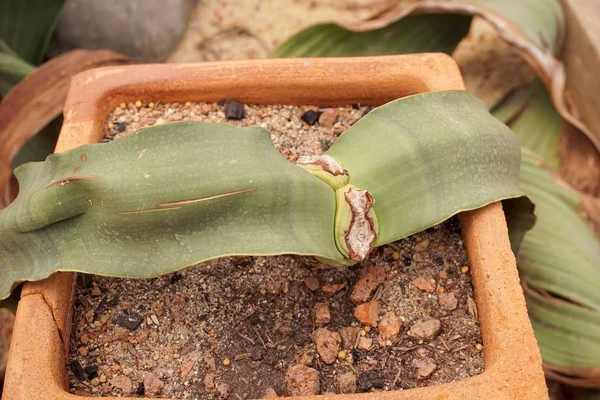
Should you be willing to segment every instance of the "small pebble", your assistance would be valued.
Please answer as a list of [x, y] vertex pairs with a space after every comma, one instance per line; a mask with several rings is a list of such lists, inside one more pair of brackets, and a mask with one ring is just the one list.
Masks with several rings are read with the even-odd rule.
[[227, 357], [222, 360], [222, 364], [225, 366], [229, 366], [231, 364], [231, 360]]
[[338, 375], [337, 380], [338, 388], [340, 393], [344, 394], [348, 394], [355, 393], [357, 388], [357, 379], [355, 373], [350, 371]]
[[127, 107], [127, 104], [125, 103], [120, 103], [119, 107], [123, 110]]
[[318, 394], [320, 390], [320, 380], [318, 371], [312, 368], [302, 365], [295, 365], [288, 369], [285, 378], [287, 391], [290, 396], [310, 396]]
[[438, 335], [441, 330], [441, 322], [436, 319], [432, 319], [422, 322], [416, 323], [410, 328], [409, 335], [418, 339], [429, 340], [434, 339]]
[[336, 332], [332, 332], [325, 328], [319, 328], [313, 332], [313, 340], [315, 343], [317, 351], [323, 362], [327, 364], [331, 364], [335, 361], [339, 354], [339, 347], [342, 341], [341, 336]]
[[312, 110], [308, 110], [301, 116], [301, 120], [312, 126], [313, 125], [318, 121], [321, 114], [321, 112]]
[[69, 365], [71, 370], [73, 374], [77, 379], [81, 381], [85, 380], [84, 370], [83, 369], [79, 361], [75, 360], [74, 360], [69, 363]]
[[142, 102], [139, 100], [138, 99], [135, 103], [135, 105], [137, 108], [141, 108], [142, 106]]
[[482, 351], [483, 349], [483, 345], [478, 343], [475, 347], [477, 351]]
[[468, 271], [469, 273], [469, 267], [467, 266], [463, 266], [461, 269], [461, 273], [466, 274]]
[[225, 115], [227, 119], [239, 120], [245, 117], [244, 105], [235, 101], [227, 100], [224, 105]]
[[319, 282], [315, 277], [311, 276], [304, 278], [304, 283], [308, 289], [314, 292], [315, 291], [320, 287], [320, 283]]

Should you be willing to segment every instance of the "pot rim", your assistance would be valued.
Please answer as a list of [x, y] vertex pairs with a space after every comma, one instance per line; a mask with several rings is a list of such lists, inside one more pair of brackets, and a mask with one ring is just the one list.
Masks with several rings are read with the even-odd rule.
[[[448, 54], [425, 54], [347, 58], [278, 59], [190, 64], [154, 64], [97, 68], [80, 73], [72, 79], [64, 110], [64, 122], [56, 148], [57, 153], [83, 144], [102, 141], [104, 121], [110, 110], [122, 102], [130, 102], [142, 98], [158, 98], [165, 101], [217, 101], [232, 97], [236, 100], [254, 104], [338, 105], [358, 103], [376, 105], [409, 95], [434, 91], [465, 89], [458, 66]], [[407, 390], [341, 395], [321, 395], [301, 398], [305, 400], [353, 400], [466, 399], [484, 398], [503, 399], [548, 399], [540, 354], [527, 313], [502, 207], [499, 202], [480, 209], [459, 213], [469, 260], [485, 352], [485, 371], [479, 375], [455, 382]], [[72, 321], [75, 281], [75, 273], [57, 273], [42, 281], [26, 283], [23, 288], [15, 322], [4, 387], [4, 400], [67, 399], [96, 399], [69, 394], [66, 366]]]

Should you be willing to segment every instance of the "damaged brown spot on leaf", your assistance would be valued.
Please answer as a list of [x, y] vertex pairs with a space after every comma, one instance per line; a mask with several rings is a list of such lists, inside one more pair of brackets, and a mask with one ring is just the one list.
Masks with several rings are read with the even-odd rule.
[[252, 192], [256, 190], [256, 188], [250, 188], [246, 189], [243, 189], [224, 193], [200, 198], [168, 202], [159, 203], [157, 207], [166, 207], [178, 205], [183, 205], [192, 204], [205, 201], [226, 197], [239, 194], [245, 193]]
[[77, 166], [77, 168], [76, 166], [73, 172], [76, 173], [80, 171], [81, 170], [81, 166]]
[[129, 215], [142, 214], [156, 212], [165, 211], [178, 210], [183, 208], [181, 207], [170, 207], [168, 208], [156, 208], [141, 210], [124, 211], [116, 212], [117, 215]]
[[372, 207], [375, 201], [372, 195], [366, 190], [357, 190], [351, 187], [345, 194], [345, 199], [352, 211], [352, 218], [349, 229], [346, 231], [345, 239], [349, 252], [350, 259], [357, 262], [362, 261], [369, 253], [373, 247], [377, 236], [376, 232], [377, 230], [373, 214], [371, 213]]
[[313, 165], [322, 167], [324, 171], [328, 172], [335, 176], [344, 175], [348, 175], [348, 171], [344, 169], [340, 163], [332, 157], [328, 155], [316, 155], [311, 156], [301, 156], [296, 163], [299, 165]]
[[101, 178], [98, 176], [82, 176], [80, 177], [69, 177], [61, 179], [51, 183], [44, 188], [47, 188], [58, 185], [63, 186], [73, 181], [86, 180], [96, 180]]
[[85, 153], [80, 156], [82, 157], [80, 157], [82, 162], [86, 162], [87, 160], [87, 156]]

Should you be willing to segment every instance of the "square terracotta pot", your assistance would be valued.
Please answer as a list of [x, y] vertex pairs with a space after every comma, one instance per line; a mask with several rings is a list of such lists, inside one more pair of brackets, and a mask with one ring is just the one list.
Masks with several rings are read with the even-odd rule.
[[[217, 101], [231, 97], [246, 103], [313, 105], [325, 106], [357, 103], [379, 105], [400, 97], [429, 91], [465, 90], [458, 67], [450, 57], [442, 54], [413, 55], [359, 58], [266, 60], [218, 63], [145, 65], [101, 68], [84, 72], [73, 78], [65, 106], [64, 121], [56, 151], [64, 151], [83, 144], [102, 141], [104, 119], [117, 104], [141, 99], [160, 99], [164, 101]], [[485, 371], [481, 374], [458, 382], [408, 390], [346, 395], [325, 395], [310, 398], [316, 400], [365, 400], [370, 399], [393, 400], [424, 399], [543, 399], [548, 397], [541, 365], [541, 359], [527, 314], [514, 258], [509, 243], [506, 224], [501, 204], [495, 204], [460, 215], [472, 276], [485, 350]], [[17, 313], [5, 382], [3, 400], [36, 400], [83, 399], [69, 393], [66, 364], [72, 320], [75, 282], [75, 274], [60, 273], [40, 282], [25, 284]]]

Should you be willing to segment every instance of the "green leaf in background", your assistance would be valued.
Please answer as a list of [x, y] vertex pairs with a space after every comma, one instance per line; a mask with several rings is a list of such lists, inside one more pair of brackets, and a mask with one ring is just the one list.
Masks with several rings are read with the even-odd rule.
[[522, 188], [536, 204], [538, 221], [534, 228], [526, 234], [521, 250], [517, 257], [519, 269], [522, 279], [527, 286], [526, 297], [534, 331], [539, 342], [544, 362], [559, 367], [596, 368], [600, 367], [600, 274], [598, 263], [600, 256], [600, 245], [579, 213], [580, 199], [573, 193], [556, 182], [556, 178], [547, 168], [542, 158], [524, 149], [520, 179]]
[[[0, 213], [0, 298], [6, 297], [16, 282], [44, 278], [56, 271], [74, 271], [123, 277], [154, 277], [213, 258], [231, 255], [265, 255], [288, 254], [312, 255], [339, 263], [346, 262], [334, 242], [335, 193], [331, 186], [284, 159], [274, 147], [267, 132], [260, 127], [240, 128], [222, 124], [184, 122], [150, 127], [108, 144], [90, 144], [63, 153], [51, 155], [45, 162], [24, 164], [15, 171], [21, 186], [18, 198]], [[328, 152], [348, 170], [351, 183], [373, 194], [381, 233], [376, 245], [385, 244], [438, 223], [463, 210], [474, 209], [498, 200], [523, 196], [517, 185], [520, 152], [517, 140], [508, 128], [490, 115], [483, 103], [463, 91], [430, 93], [402, 98], [375, 109], [344, 133]]]
[[522, 146], [540, 155], [554, 170], [560, 168], [560, 160], [557, 153], [558, 143], [562, 127], [562, 119], [555, 109], [547, 91], [539, 80], [535, 79], [530, 85], [516, 90], [511, 93], [491, 110], [492, 114], [510, 126], [518, 137]]
[[25, 61], [38, 66], [42, 61], [65, 0], [1, 0], [0, 5], [0, 39]]
[[6, 96], [11, 89], [25, 77], [35, 71], [35, 67], [23, 60], [14, 52], [0, 39], [0, 98]]
[[496, 13], [500, 16], [512, 22], [524, 33], [525, 37], [541, 50], [547, 50], [554, 55], [559, 51], [561, 46], [565, 29], [565, 19], [560, 0], [464, 0], [457, 3], [471, 4]]
[[295, 35], [272, 53], [271, 57], [315, 57], [360, 56], [402, 54], [421, 52], [437, 52], [452, 53], [458, 44], [467, 33], [471, 23], [471, 17], [462, 15], [452, 15], [433, 14], [411, 16], [380, 29], [363, 32], [354, 32], [334, 24], [322, 24], [311, 27]]

